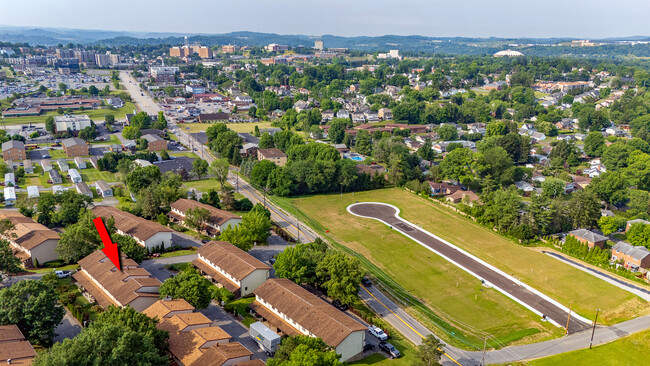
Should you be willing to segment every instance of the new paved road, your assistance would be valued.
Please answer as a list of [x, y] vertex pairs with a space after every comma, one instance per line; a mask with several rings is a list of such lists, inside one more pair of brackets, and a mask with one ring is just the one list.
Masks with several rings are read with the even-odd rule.
[[[499, 272], [482, 262], [435, 237], [414, 225], [398, 217], [398, 209], [393, 206], [379, 203], [357, 203], [348, 207], [349, 211], [355, 215], [379, 220], [419, 243], [426, 246], [456, 265], [482, 279], [503, 293], [528, 307], [528, 308], [546, 316], [558, 325], [565, 325], [569, 313], [562, 307], [548, 298], [526, 287], [521, 283]], [[579, 332], [588, 328], [589, 324], [578, 320], [574, 316], [568, 326], [569, 333]]]

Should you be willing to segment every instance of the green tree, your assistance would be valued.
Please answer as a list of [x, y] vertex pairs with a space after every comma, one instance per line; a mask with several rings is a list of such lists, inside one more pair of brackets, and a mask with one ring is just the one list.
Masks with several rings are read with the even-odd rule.
[[54, 117], [52, 116], [48, 116], [45, 121], [45, 127], [47, 131], [48, 132], [52, 134], [56, 133], [55, 132], [55, 128]]
[[443, 346], [442, 342], [433, 335], [429, 334], [423, 341], [422, 344], [418, 346], [415, 356], [415, 362], [412, 364], [415, 366], [436, 366], [441, 365], [440, 361], [441, 357], [444, 353], [442, 350]]
[[193, 173], [200, 179], [208, 173], [209, 163], [205, 160], [198, 158], [192, 162], [192, 173]]
[[343, 366], [344, 364], [339, 361], [339, 357], [334, 350], [330, 347], [320, 338], [316, 338], [303, 335], [298, 335], [284, 338], [273, 357], [267, 360], [267, 366], [299, 366], [303, 365], [318, 366]]
[[210, 211], [204, 208], [200, 207], [196, 207], [187, 210], [185, 217], [184, 223], [189, 227], [196, 230], [201, 234], [205, 229], [205, 227], [209, 221], [210, 217]]
[[597, 131], [589, 133], [585, 140], [584, 147], [584, 151], [587, 156], [598, 157], [602, 156], [605, 146], [605, 139], [602, 133]]
[[193, 269], [189, 269], [181, 272], [179, 274], [164, 281], [159, 290], [161, 298], [169, 296], [175, 299], [184, 299], [197, 309], [202, 309], [207, 308], [211, 301], [211, 289], [212, 285], [210, 281], [201, 276], [199, 272]]
[[432, 143], [430, 139], [426, 139], [422, 146], [417, 150], [417, 156], [421, 159], [432, 161], [435, 157], [435, 152], [432, 147]]
[[273, 139], [273, 136], [267, 132], [265, 132], [261, 137], [259, 142], [258, 144], [258, 148], [262, 149], [266, 149], [275, 147]]
[[227, 179], [229, 171], [229, 164], [227, 159], [217, 159], [212, 162], [210, 166], [210, 170], [212, 174], [214, 174], [216, 178], [219, 182], [221, 187], [225, 186]]
[[329, 140], [336, 144], [342, 143], [349, 120], [342, 118], [334, 118], [330, 123], [330, 128], [328, 132], [328, 136]]
[[447, 124], [438, 128], [438, 134], [441, 140], [448, 141], [457, 140], [458, 138], [458, 134], [457, 130], [454, 126]]
[[246, 251], [250, 250], [255, 243], [260, 244], [266, 243], [270, 234], [269, 231], [271, 227], [271, 221], [264, 212], [254, 211], [250, 211], [242, 215], [242, 221], [238, 226], [232, 227], [230, 226], [222, 231], [220, 236], [220, 240], [227, 241]]
[[372, 143], [370, 135], [367, 130], [359, 130], [356, 136], [355, 147], [356, 152], [360, 154], [368, 156], [372, 153]]
[[111, 237], [115, 243], [117, 243], [119, 250], [123, 253], [129, 258], [140, 264], [143, 262], [147, 254], [146, 248], [140, 245], [136, 240], [131, 237], [117, 234], [113, 234]]
[[543, 194], [547, 197], [555, 198], [565, 193], [566, 183], [560, 179], [550, 177], [545, 179], [542, 183], [542, 190]]
[[36, 366], [65, 365], [89, 366], [100, 365], [140, 365], [165, 366], [169, 364], [169, 357], [165, 354], [168, 332], [156, 328], [157, 321], [137, 312], [130, 307], [120, 308], [111, 305], [107, 310], [99, 315], [98, 319], [85, 328], [75, 337], [56, 344], [48, 351], [39, 354], [32, 364]]
[[105, 123], [108, 125], [113, 125], [115, 122], [115, 116], [111, 114], [105, 116]]
[[268, 160], [262, 160], [255, 164], [252, 169], [250, 175], [251, 183], [257, 187], [264, 188], [267, 186], [268, 180], [273, 171], [278, 168], [274, 163]]
[[568, 212], [573, 221], [573, 228], [591, 228], [596, 227], [598, 219], [602, 216], [600, 211], [601, 207], [598, 197], [594, 192], [587, 190], [579, 191], [573, 193], [568, 205]]
[[598, 220], [598, 227], [600, 228], [604, 235], [609, 235], [617, 231], [619, 227], [618, 222], [618, 220], [614, 217], [606, 216], [604, 216], [599, 219]]
[[132, 126], [128, 126], [124, 128], [122, 132], [122, 136], [126, 139], [133, 140], [137, 139], [141, 137], [141, 133], [139, 128]]
[[447, 155], [440, 164], [443, 175], [451, 179], [458, 181], [466, 180], [472, 176], [471, 165], [473, 161], [473, 155], [472, 151], [466, 148], [460, 148], [454, 150]]
[[344, 253], [335, 251], [330, 251], [321, 262], [317, 264], [316, 272], [318, 279], [320, 285], [326, 289], [329, 297], [340, 301], [345, 304], [352, 304], [357, 298], [359, 289], [359, 285], [363, 277], [364, 273], [358, 260]]
[[299, 284], [314, 284], [318, 282], [316, 272], [316, 268], [319, 262], [324, 258], [327, 246], [322, 240], [318, 239], [313, 243], [297, 244], [296, 246], [287, 248], [276, 256], [276, 261], [273, 266], [276, 272], [276, 276], [282, 278], [287, 278]]
[[[22, 269], [20, 266], [21, 262], [14, 254], [9, 242], [3, 239], [0, 242], [0, 271], [3, 271], [11, 273], [16, 273], [21, 271]], [[1, 225], [5, 226], [5, 222], [10, 224], [8, 220], [3, 220], [3, 223]]]
[[65, 311], [58, 303], [58, 295], [54, 289], [42, 281], [24, 280], [0, 290], [0, 324], [16, 324], [27, 339], [33, 343], [48, 347], [52, 344], [56, 328], [63, 318]]

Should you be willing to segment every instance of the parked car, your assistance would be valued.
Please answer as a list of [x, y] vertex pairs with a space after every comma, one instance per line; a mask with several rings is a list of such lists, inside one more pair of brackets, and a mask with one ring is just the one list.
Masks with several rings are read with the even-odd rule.
[[391, 344], [383, 341], [379, 343], [379, 349], [385, 352], [392, 358], [398, 358], [401, 356], [400, 352]]
[[342, 311], [346, 311], [348, 309], [348, 305], [347, 304], [343, 304], [339, 301], [338, 300], [334, 300], [333, 302], [332, 300], [332, 305], [338, 309]]
[[271, 257], [269, 260], [269, 262], [272, 266], [276, 261], [276, 258], [275, 257]]
[[372, 284], [371, 280], [366, 277], [363, 277], [362, 281], [361, 281], [363, 285], [363, 286], [368, 287], [372, 286]]
[[370, 325], [368, 329], [370, 333], [381, 341], [384, 341], [388, 339], [388, 335], [380, 328], [376, 326], [372, 325]]
[[71, 276], [71, 272], [66, 270], [55, 270], [55, 272], [54, 273], [58, 276], [56, 277], [63, 279], [61, 278], [66, 278]]

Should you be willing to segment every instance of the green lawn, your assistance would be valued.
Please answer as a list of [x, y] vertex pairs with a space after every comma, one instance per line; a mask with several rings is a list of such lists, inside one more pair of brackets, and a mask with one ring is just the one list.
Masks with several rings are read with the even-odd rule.
[[391, 332], [388, 342], [395, 346], [400, 351], [401, 357], [396, 359], [387, 358], [385, 353], [381, 352], [373, 354], [367, 358], [351, 363], [351, 365], [362, 365], [385, 366], [408, 366], [413, 364], [415, 360], [415, 352], [416, 348], [398, 332]]
[[642, 332], [636, 333], [613, 342], [590, 349], [585, 349], [571, 352], [527, 362], [526, 365], [536, 366], [567, 365], [578, 366], [582, 365], [615, 366], [635, 366], [647, 361], [650, 350], [650, 329]]
[[30, 269], [26, 270], [29, 272], [36, 273], [46, 273], [51, 272], [55, 270], [74, 270], [79, 269], [79, 265], [77, 264], [63, 265], [56, 267], [46, 267], [47, 263], [46, 263], [44, 268]]
[[387, 273], [411, 294], [424, 301], [449, 323], [469, 334], [473, 332], [464, 325], [469, 324], [481, 331], [488, 332], [500, 339], [502, 343], [517, 343], [537, 341], [558, 335], [558, 329], [540, 321], [530, 312], [494, 290], [484, 288], [473, 277], [377, 221], [355, 217], [345, 211], [348, 205], [357, 201], [376, 201], [389, 203], [400, 207], [402, 217], [465, 249], [508, 273], [512, 273], [534, 287], [566, 305], [573, 300], [573, 309], [582, 315], [592, 317], [597, 307], [603, 309], [600, 320], [610, 323], [648, 313], [648, 304], [633, 295], [552, 258], [516, 244], [436, 204], [400, 189], [385, 189], [354, 194], [313, 196], [294, 199], [275, 199], [286, 209], [293, 211], [292, 207], [297, 207], [316, 220], [305, 218], [312, 227], [322, 233], [329, 229], [332, 239], [358, 252]]
[[64, 150], [60, 149], [51, 149], [50, 151], [49, 149], [49, 154], [54, 165], [55, 164], [56, 164], [55, 160], [60, 158], [64, 158], [66, 159], [68, 158]]
[[[255, 122], [253, 123], [226, 123], [227, 127], [236, 132], [241, 133], [250, 133], [254, 132], [254, 126], [257, 125], [259, 129], [263, 129], [272, 127], [270, 122]], [[179, 128], [187, 132], [186, 127], [190, 127], [189, 132], [203, 132], [212, 125], [209, 123], [187, 123], [185, 124], [178, 124]]]
[[191, 250], [187, 249], [185, 250], [179, 250], [171, 252], [168, 252], [161, 254], [159, 258], [166, 258], [182, 256], [186, 255], [195, 254], [196, 252], [195, 250]]
[[[135, 107], [133, 103], [129, 102], [125, 102], [125, 106], [118, 109], [99, 109], [79, 111], [73, 111], [72, 114], [85, 114], [95, 121], [103, 121], [106, 115], [110, 114], [114, 115], [116, 119], [124, 119], [127, 113], [132, 113]], [[44, 123], [49, 116], [55, 116], [60, 115], [56, 112], [50, 112], [37, 116], [17, 117], [5, 118], [5, 123], [8, 125], [12, 125], [32, 123]]]
[[188, 151], [178, 152], [172, 152], [168, 151], [168, 153], [170, 156], [174, 156], [178, 157], [180, 156], [193, 158], [195, 159], [200, 157], [196, 154], [196, 153]]
[[119, 139], [116, 135], [111, 134], [110, 137], [111, 138], [107, 141], [90, 141], [89, 143], [90, 145], [101, 144], [107, 145], [112, 144], [120, 144], [121, 146], [121, 142]]
[[210, 189], [215, 189], [220, 191], [221, 189], [219, 182], [215, 179], [203, 179], [199, 180], [183, 182], [183, 185], [188, 188], [193, 188], [201, 192], [206, 192]]
[[[94, 168], [88, 168], [86, 169], [80, 169], [79, 171], [82, 176], [83, 181], [89, 184], [98, 180], [104, 180], [107, 182], [121, 182], [120, 173], [113, 173], [106, 171], [100, 171]], [[87, 160], [87, 166], [92, 167], [92, 165]]]
[[539, 98], [538, 99], [549, 95], [548, 93], [544, 93], [539, 91], [535, 91], [534, 94], [535, 98]]

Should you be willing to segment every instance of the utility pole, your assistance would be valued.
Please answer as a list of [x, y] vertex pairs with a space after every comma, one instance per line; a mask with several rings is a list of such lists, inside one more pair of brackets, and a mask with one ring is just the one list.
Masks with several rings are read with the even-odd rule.
[[566, 328], [565, 335], [568, 334], [569, 320], [570, 322], [571, 313], [572, 301], [570, 301], [570, 303], [568, 315]]
[[481, 366], [484, 366], [485, 364], [486, 346], [487, 342], [487, 338], [488, 337], [484, 338], [484, 344], [482, 357], [481, 362]]
[[596, 315], [593, 324], [592, 333], [590, 341], [589, 349], [592, 349], [592, 345], [595, 331], [597, 322], [598, 312], [599, 314], [600, 309], [597, 309]]

